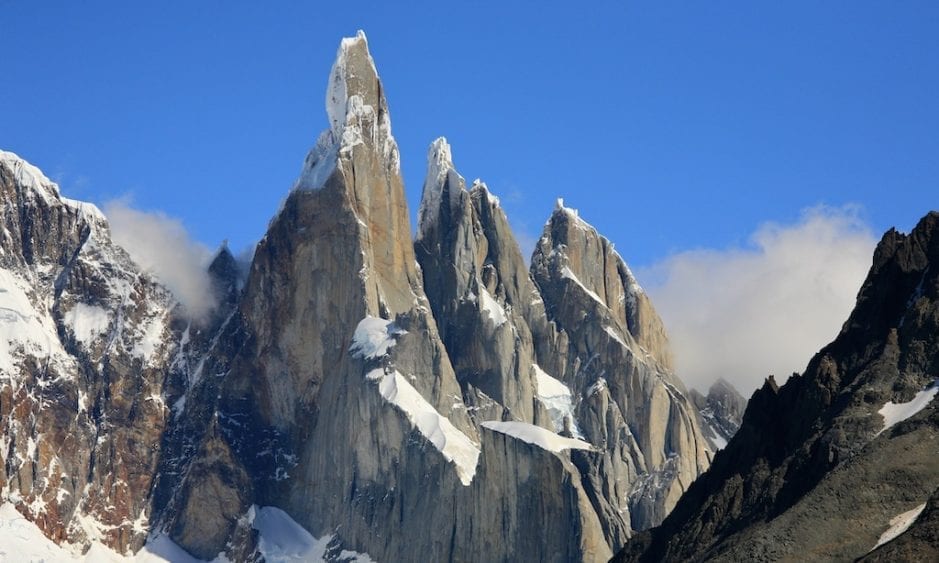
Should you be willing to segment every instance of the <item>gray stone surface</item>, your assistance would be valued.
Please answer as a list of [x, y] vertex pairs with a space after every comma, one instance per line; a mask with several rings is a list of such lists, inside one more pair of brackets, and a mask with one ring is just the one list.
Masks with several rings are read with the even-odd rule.
[[[522, 556], [543, 560], [603, 560], [613, 554], [569, 452], [552, 452], [477, 426], [481, 410], [501, 414], [505, 409], [468, 380], [463, 391], [437, 327], [411, 243], [405, 202], [390, 133], [384, 99], [363, 38], [345, 42], [336, 68], [347, 73], [345, 96], [360, 96], [374, 111], [348, 104], [345, 125], [336, 120], [329, 134], [335, 144], [336, 165], [328, 175], [318, 175], [316, 168], [329, 163], [330, 149], [314, 148], [300, 181], [257, 248], [238, 311], [218, 345], [221, 358], [234, 352], [222, 384], [216, 415], [221, 432], [207, 435], [200, 451], [209, 452], [220, 435], [229, 446], [234, 458], [213, 472], [204, 452], [189, 462], [188, 481], [172, 500], [174, 537], [185, 547], [201, 554], [235, 549], [228, 537], [236, 523], [229, 510], [209, 517], [202, 513], [207, 503], [195, 492], [211, 487], [231, 504], [279, 505], [316, 536], [335, 534], [342, 545], [381, 560], [516, 560]], [[383, 384], [366, 377], [376, 369], [378, 374], [400, 372], [422, 398], [482, 451], [471, 482], [465, 483], [456, 469], [402, 411], [379, 392]], [[354, 353], [352, 335], [366, 316], [388, 319], [399, 333], [388, 354], [372, 359]], [[528, 410], [512, 404], [530, 420], [533, 406], [530, 365], [518, 371]], [[248, 472], [254, 490], [218, 476], [222, 468]], [[223, 533], [188, 534], [189, 522], [214, 523]], [[275, 441], [282, 453], [264, 461], [256, 458], [266, 441]], [[230, 335], [243, 334], [237, 350], [225, 344]], [[499, 378], [506, 363], [495, 357]], [[497, 395], [499, 386], [484, 388]]]
[[[433, 147], [416, 242], [412, 236], [387, 103], [363, 34], [342, 42], [325, 100], [330, 124], [307, 157], [299, 178], [244, 271], [224, 246], [208, 267], [218, 304], [206, 317], [193, 320], [158, 283], [111, 242], [106, 220], [93, 207], [63, 199], [53, 184], [24, 175], [26, 163], [6, 156], [0, 165], [0, 187], [4, 200], [0, 261], [4, 283], [24, 295], [30, 310], [0, 310], [0, 323], [38, 322], [39, 340], [15, 343], [0, 377], [0, 410], [3, 496], [54, 539], [84, 545], [94, 538], [119, 551], [138, 550], [150, 530], [163, 529], [184, 548], [203, 559], [224, 553], [234, 561], [258, 560], [257, 538], [247, 517], [252, 505], [281, 507], [316, 537], [332, 536], [330, 554], [349, 548], [381, 561], [605, 561], [634, 533], [661, 521], [683, 490], [708, 464], [708, 452], [695, 409], [674, 373], [664, 329], [647, 297], [609, 242], [563, 207], [554, 212], [528, 269], [497, 199], [481, 184], [466, 187], [441, 140]], [[363, 350], [363, 326], [384, 345], [373, 354]], [[80, 319], [71, 312], [81, 305], [99, 307]], [[493, 420], [514, 423], [500, 432], [483, 425]]]
[[531, 274], [541, 293], [548, 320], [558, 333], [556, 358], [544, 361], [558, 378], [567, 383], [581, 399], [577, 414], [586, 438], [607, 452], [598, 470], [614, 509], [628, 515], [631, 529], [640, 530], [659, 524], [691, 482], [708, 466], [709, 446], [700, 429], [697, 410], [687, 397], [683, 384], [671, 371], [672, 360], [664, 328], [649, 299], [611, 243], [576, 214], [559, 202], [536, 246], [531, 262]]

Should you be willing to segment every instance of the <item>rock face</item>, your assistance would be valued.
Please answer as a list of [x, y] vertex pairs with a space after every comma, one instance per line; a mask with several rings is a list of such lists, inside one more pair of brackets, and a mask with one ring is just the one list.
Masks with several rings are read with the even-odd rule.
[[[892, 230], [886, 233], [875, 251], [872, 268], [859, 294], [857, 304], [838, 337], [814, 357], [803, 375], [793, 375], [781, 389], [771, 378], [749, 401], [741, 427], [725, 449], [717, 453], [709, 470], [696, 481], [661, 526], [634, 538], [616, 560], [623, 561], [772, 560], [791, 558], [838, 562], [863, 557], [873, 560], [928, 560], [936, 558], [935, 492], [939, 486], [939, 403], [935, 402], [939, 344], [939, 213], [931, 212], [907, 236]], [[908, 531], [875, 550], [894, 519], [919, 507], [925, 507]]]
[[558, 356], [544, 363], [582, 399], [577, 410], [586, 439], [605, 450], [604, 460], [593, 474], [618, 501], [613, 507], [622, 512], [628, 512], [632, 529], [643, 530], [661, 521], [687, 487], [708, 464], [708, 445], [699, 428], [697, 411], [686, 396], [684, 386], [671, 372], [672, 361], [664, 328], [649, 299], [610, 242], [559, 200], [530, 261], [532, 277], [541, 290], [547, 315], [558, 331]]
[[[463, 178], [455, 171], [447, 141], [439, 138], [430, 148], [416, 246], [430, 302], [465, 395], [481, 408], [472, 411], [476, 420], [496, 418], [534, 423], [562, 434], [584, 439], [598, 447], [600, 463], [583, 468], [583, 476], [604, 492], [597, 495], [597, 510], [606, 516], [605, 528], [616, 544], [634, 530], [658, 524], [693, 478], [707, 465], [706, 444], [697, 425], [697, 413], [684, 396], [683, 386], [670, 372], [671, 359], [662, 323], [628, 268], [606, 240], [570, 210], [560, 206], [549, 221], [536, 250], [529, 273], [498, 201], [479, 180], [467, 191]], [[586, 279], [597, 292], [580, 283], [578, 275]]]
[[[424, 276], [424, 284], [434, 316], [438, 319], [442, 338], [461, 385], [474, 404], [483, 406], [477, 413], [484, 418], [534, 421], [536, 408], [535, 345], [527, 319], [539, 314], [544, 319], [543, 307], [539, 307], [537, 290], [528, 275], [524, 260], [496, 199], [481, 182], [467, 191], [464, 180], [453, 167], [449, 146], [442, 137], [432, 144], [428, 157], [428, 173], [424, 188], [415, 250]], [[548, 413], [542, 409], [540, 419], [545, 420]]]
[[12, 153], [0, 152], [0, 199], [2, 206], [0, 245], [0, 443], [2, 496], [54, 540], [75, 543], [100, 540], [120, 551], [139, 548], [145, 540], [152, 511], [150, 494], [160, 460], [160, 445], [168, 414], [164, 389], [177, 351], [172, 339], [175, 304], [168, 291], [136, 267], [123, 250], [111, 243], [106, 219], [94, 206], [62, 198], [57, 187], [36, 169]]
[[[509, 325], [501, 329], [508, 278], [491, 281], [493, 309], [448, 312], [438, 330], [436, 300], [429, 300], [410, 238], [407, 210], [386, 103], [363, 36], [343, 41], [330, 81], [327, 105], [331, 125], [308, 156], [299, 181], [256, 251], [237, 311], [209, 355], [224, 370], [216, 410], [166, 514], [175, 540], [193, 553], [206, 558], [227, 549], [243, 515], [251, 504], [279, 506], [316, 536], [333, 535], [336, 543], [382, 560], [511, 560], [524, 556], [546, 560], [605, 559], [619, 543], [610, 545], [569, 449], [585, 447], [584, 460], [594, 455], [583, 441], [553, 451], [519, 439], [539, 430], [531, 424], [496, 430], [481, 427], [486, 419], [532, 421], [535, 404], [530, 336], [519, 343]], [[466, 353], [453, 359], [445, 343], [461, 322], [490, 331], [481, 346], [498, 346], [488, 359], [475, 363]], [[519, 299], [533, 287], [523, 269], [511, 289]], [[429, 281], [428, 292], [438, 295], [455, 287]], [[529, 516], [543, 511], [557, 516], [550, 523]], [[525, 268], [516, 246], [512, 259]]]
[[724, 448], [740, 426], [747, 402], [731, 384], [723, 379], [720, 379], [710, 387], [706, 396], [693, 389], [689, 391], [689, 396], [695, 405], [700, 415], [700, 423], [713, 451]]
[[[706, 443], [697, 425], [697, 414], [673, 375], [662, 323], [620, 259], [610, 253], [611, 276], [603, 308], [590, 304], [593, 321], [569, 320], [548, 307], [577, 306], [559, 271], [542, 271], [543, 287], [528, 269], [498, 202], [481, 182], [469, 187], [454, 168], [448, 144], [441, 139], [432, 144], [416, 242], [410, 245], [408, 217], [386, 103], [363, 36], [343, 41], [331, 79], [326, 103], [331, 125], [308, 156], [298, 183], [257, 249], [237, 310], [209, 356], [224, 369], [216, 410], [167, 513], [176, 541], [203, 558], [228, 549], [249, 505], [278, 505], [316, 536], [333, 535], [335, 543], [385, 561], [430, 558], [436, 560], [605, 560], [638, 528], [658, 523], [682, 491], [707, 464]], [[591, 231], [573, 253], [607, 241]], [[608, 347], [586, 368], [598, 340]], [[211, 499], [228, 499], [212, 511], [204, 510]], [[592, 333], [572, 341], [581, 329]], [[556, 246], [549, 230], [546, 247]]]
[[497, 199], [480, 181], [467, 188], [442, 138], [431, 146], [416, 241], [412, 236], [387, 103], [363, 34], [342, 41], [326, 94], [329, 126], [309, 152], [296, 185], [272, 221], [245, 274], [224, 246], [209, 266], [217, 303], [206, 317], [192, 320], [169, 293], [109, 240], [107, 221], [92, 207], [59, 197], [57, 188], [22, 160], [3, 152], [0, 180], [4, 203], [0, 269], [0, 406], [3, 496], [54, 539], [83, 547], [96, 540], [123, 552], [139, 549], [151, 529], [167, 535], [196, 557], [254, 561], [263, 556], [254, 517], [274, 506], [328, 545], [328, 559], [344, 560], [352, 549], [378, 560], [605, 561], [636, 531], [659, 523], [710, 459], [697, 410], [674, 373], [664, 329], [648, 298], [610, 243], [563, 205], [553, 212], [528, 268]]

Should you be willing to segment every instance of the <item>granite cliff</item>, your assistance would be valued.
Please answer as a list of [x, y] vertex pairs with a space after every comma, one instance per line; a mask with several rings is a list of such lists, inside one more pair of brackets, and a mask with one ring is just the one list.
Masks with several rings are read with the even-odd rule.
[[0, 247], [0, 483], [5, 501], [52, 539], [77, 553], [101, 545], [125, 555], [169, 540], [198, 558], [249, 561], [271, 557], [265, 535], [272, 522], [297, 527], [324, 560], [606, 561], [636, 532], [659, 524], [708, 463], [716, 447], [705, 434], [702, 414], [674, 372], [665, 330], [648, 297], [611, 243], [560, 201], [546, 225], [528, 267], [499, 202], [482, 181], [466, 186], [444, 138], [431, 144], [416, 237], [412, 232], [386, 96], [363, 34], [343, 40], [329, 78], [326, 99], [328, 126], [308, 153], [298, 178], [244, 272], [224, 246], [208, 267], [217, 303], [208, 314], [194, 318], [157, 279], [111, 241], [107, 219], [92, 206], [61, 197], [56, 186], [18, 156], [2, 152], [0, 182], [4, 201]]

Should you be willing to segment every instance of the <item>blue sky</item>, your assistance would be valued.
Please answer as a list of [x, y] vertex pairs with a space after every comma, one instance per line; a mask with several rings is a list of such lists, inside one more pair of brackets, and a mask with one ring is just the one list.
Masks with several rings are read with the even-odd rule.
[[501, 199], [523, 247], [529, 250], [559, 196], [610, 239], [636, 271], [667, 325], [681, 378], [702, 390], [720, 375], [747, 393], [772, 372], [780, 382], [836, 334], [851, 309], [879, 234], [893, 225], [907, 232], [925, 212], [939, 206], [939, 2], [931, 1], [645, 2], [406, 2], [61, 2], [0, 0], [0, 148], [18, 153], [59, 181], [66, 196], [106, 204], [115, 238], [190, 306], [205, 306], [205, 251], [228, 238], [236, 251], [250, 248], [263, 234], [325, 122], [324, 92], [340, 38], [364, 28], [387, 92], [413, 218], [425, 173], [427, 147], [436, 136], [448, 136], [458, 169], [468, 180], [480, 176]]
[[59, 181], [66, 195], [99, 203], [130, 194], [134, 206], [180, 218], [195, 238], [213, 247], [226, 237], [238, 249], [258, 239], [300, 170], [304, 155], [326, 124], [323, 100], [327, 77], [340, 38], [364, 28], [387, 91], [412, 213], [420, 196], [427, 145], [438, 135], [448, 136], [461, 174], [488, 182], [525, 238], [537, 236], [558, 195], [607, 235], [631, 264], [642, 267], [686, 249], [743, 246], [764, 222], [795, 223], [803, 209], [819, 205], [859, 204], [861, 217], [878, 233], [893, 225], [907, 231], [929, 208], [939, 208], [939, 2], [596, 2], [585, 8], [570, 2], [349, 3], [171, 2], [32, 2], [0, 0], [0, 58], [2, 65], [0, 148], [18, 153]]

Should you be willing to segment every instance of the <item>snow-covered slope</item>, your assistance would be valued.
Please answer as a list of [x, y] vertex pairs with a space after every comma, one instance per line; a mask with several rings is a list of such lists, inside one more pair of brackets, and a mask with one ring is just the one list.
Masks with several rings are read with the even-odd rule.
[[[3, 503], [0, 507], [0, 561], [21, 561], [51, 563], [232, 563], [223, 553], [208, 561], [193, 557], [163, 533], [151, 534], [142, 548], [134, 554], [123, 555], [96, 541], [92, 542], [84, 552], [79, 546], [60, 546], [45, 536], [36, 524], [26, 518], [10, 503]], [[341, 561], [351, 563], [374, 563], [368, 555], [335, 548], [333, 536], [315, 538], [283, 511], [275, 507], [260, 507], [252, 506], [244, 517], [248, 525], [257, 532], [257, 553], [268, 563], [325, 563], [329, 561]]]
[[[3, 503], [0, 507], [0, 561], [21, 561], [51, 563], [165, 563], [205, 563], [194, 558], [164, 535], [158, 535], [151, 537], [145, 546], [133, 555], [122, 555], [95, 540], [83, 554], [79, 547], [68, 548], [57, 544], [45, 536], [36, 524], [25, 517], [10, 503]], [[216, 563], [223, 563], [221, 557]]]

